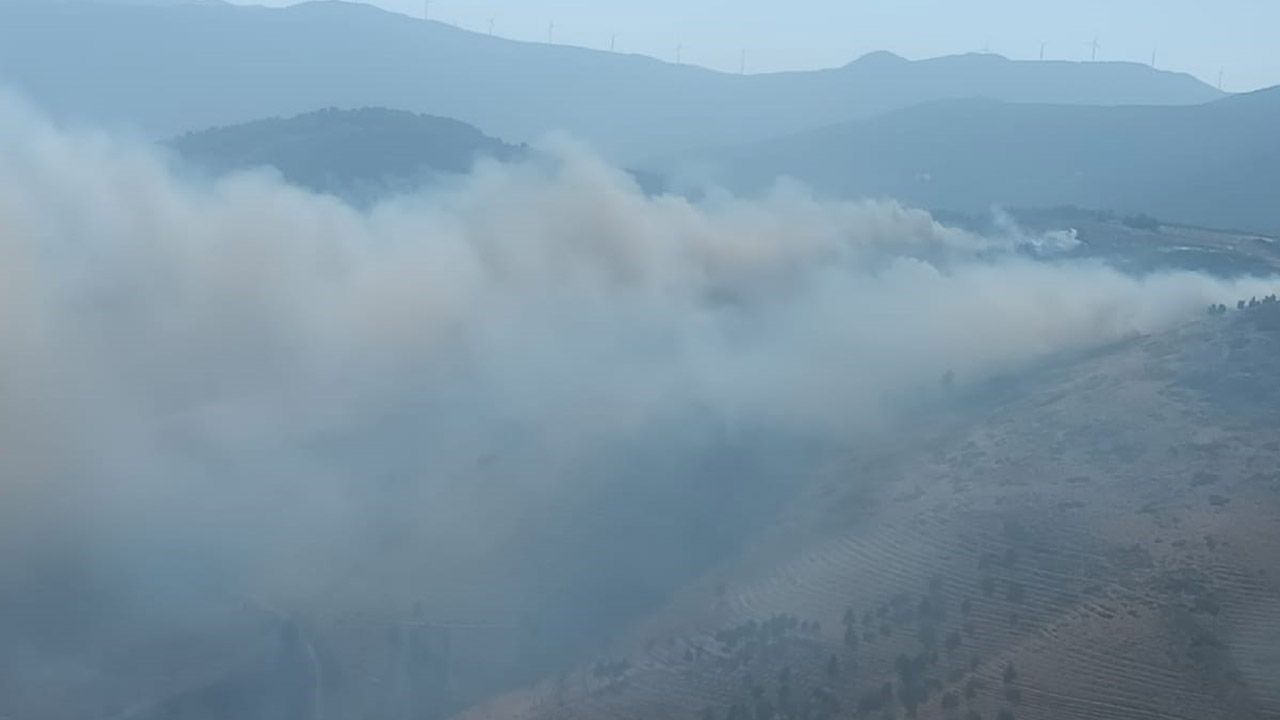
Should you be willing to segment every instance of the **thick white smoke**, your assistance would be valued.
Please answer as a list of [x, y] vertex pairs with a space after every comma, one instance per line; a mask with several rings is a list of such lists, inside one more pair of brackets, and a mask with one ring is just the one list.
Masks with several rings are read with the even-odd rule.
[[[1206, 304], [1260, 293], [1258, 288], [1183, 272], [1135, 279], [1097, 264], [1036, 261], [1017, 251], [1015, 239], [982, 237], [941, 226], [924, 213], [881, 202], [826, 203], [784, 187], [763, 200], [646, 198], [624, 174], [570, 146], [521, 166], [483, 166], [455, 188], [386, 203], [366, 212], [285, 185], [268, 174], [247, 174], [210, 184], [179, 179], [151, 148], [97, 134], [65, 132], [5, 102], [0, 120], [0, 585], [73, 616], [141, 607], [155, 624], [196, 591], [257, 597], [302, 612], [322, 603], [394, 602], [429, 595], [445, 614], [501, 587], [505, 556], [547, 522], [574, 522], [562, 509], [609, 492], [613, 484], [649, 482], [613, 453], [618, 446], [660, 455], [670, 443], [687, 452], [707, 438], [759, 433], [837, 442], [892, 419], [905, 398], [936, 391], [948, 371], [963, 383], [1058, 352], [1159, 330], [1200, 312]], [[699, 469], [669, 466], [681, 483], [700, 483]], [[413, 586], [400, 593], [391, 576]]]

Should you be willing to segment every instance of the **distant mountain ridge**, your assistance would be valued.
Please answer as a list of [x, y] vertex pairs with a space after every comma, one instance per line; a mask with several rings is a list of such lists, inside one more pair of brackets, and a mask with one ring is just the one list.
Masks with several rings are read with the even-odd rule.
[[16, 4], [23, 3], [31, 5], [40, 4], [44, 5], [55, 4], [69, 5], [86, 4], [113, 6], [141, 6], [164, 7], [191, 5], [230, 5], [226, 0], [4, 0], [5, 3]]
[[701, 177], [740, 191], [759, 190], [784, 175], [799, 179], [826, 196], [888, 196], [930, 208], [970, 212], [988, 210], [991, 206], [1034, 207], [1069, 204], [1128, 213], [1146, 213], [1167, 221], [1280, 235], [1280, 90], [1279, 86], [1194, 107], [1099, 107], [1009, 103], [978, 99], [941, 101], [763, 142], [708, 152], [705, 156], [659, 165], [666, 171], [680, 165]]
[[281, 9], [209, 3], [156, 7], [67, 1], [0, 5], [0, 84], [17, 88], [57, 117], [136, 129], [161, 138], [193, 129], [242, 123], [264, 117], [293, 115], [324, 107], [387, 107], [456, 118], [511, 141], [526, 142], [555, 131], [568, 131], [616, 160], [629, 161], [719, 144], [750, 142], [947, 98], [984, 97], [1009, 101], [1081, 104], [1195, 104], [1217, 99], [1222, 93], [1191, 77], [1129, 63], [1020, 62], [989, 55], [966, 55], [914, 62], [879, 52], [832, 70], [739, 76], [640, 56], [502, 39], [346, 2], [312, 2]]
[[274, 167], [290, 183], [365, 203], [398, 191], [410, 190], [444, 176], [468, 172], [482, 157], [505, 161], [524, 156], [525, 149], [488, 136], [468, 124], [450, 119], [379, 108], [340, 110], [330, 108], [289, 118], [273, 118], [186, 134], [169, 143], [188, 162], [214, 174], [257, 167]]

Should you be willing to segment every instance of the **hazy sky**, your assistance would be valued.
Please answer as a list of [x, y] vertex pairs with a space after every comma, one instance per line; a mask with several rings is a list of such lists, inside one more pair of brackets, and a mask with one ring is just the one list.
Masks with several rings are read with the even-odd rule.
[[[519, 39], [546, 41], [549, 22], [554, 21], [556, 42], [603, 48], [617, 32], [617, 49], [675, 60], [678, 45], [684, 61], [737, 72], [744, 47], [750, 72], [835, 66], [872, 50], [886, 49], [914, 58], [988, 49], [1013, 58], [1034, 59], [1045, 41], [1047, 59], [1088, 59], [1093, 38], [1100, 42], [1099, 59], [1149, 62], [1154, 49], [1159, 67], [1191, 72], [1213, 84], [1222, 70], [1225, 89], [1237, 91], [1280, 84], [1280, 54], [1275, 50], [1280, 31], [1280, 0], [910, 0], [524, 0], [430, 0], [434, 18], [484, 32], [493, 17], [496, 34]], [[422, 16], [424, 0], [373, 0], [386, 9]], [[288, 5], [296, 0], [234, 0], [243, 4]]]

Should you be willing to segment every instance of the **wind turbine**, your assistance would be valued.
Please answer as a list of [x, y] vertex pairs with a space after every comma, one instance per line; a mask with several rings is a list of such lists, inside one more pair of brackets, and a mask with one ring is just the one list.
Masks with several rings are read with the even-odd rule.
[[678, 65], [682, 63], [682, 56], [683, 44], [677, 44], [676, 49], [676, 64]]
[[616, 47], [617, 32], [611, 35], [611, 39], [609, 47], [610, 52], [614, 52]]
[[423, 20], [430, 20], [430, 11], [432, 0], [424, 0]]
[[1097, 53], [1101, 46], [1100, 45], [1098, 38], [1095, 37], [1091, 43], [1087, 43], [1087, 46], [1091, 48], [1091, 62], [1096, 62], [1097, 58]]
[[488, 33], [491, 37], [494, 33], [494, 29], [496, 20], [496, 17], [491, 16], [488, 21]]
[[1039, 60], [1044, 62], [1045, 56], [1045, 50], [1048, 43], [1044, 41], [1040, 42], [1039, 55]]
[[1154, 47], [1151, 54], [1150, 66], [1152, 69], [1156, 69], [1157, 51]]
[[554, 40], [554, 36], [555, 22], [550, 20], [548, 27], [547, 36], [547, 40], [548, 44], [553, 44]]
[[747, 52], [745, 48], [741, 50], [740, 61], [740, 74], [745, 75], [746, 62], [747, 58]]
[[1221, 91], [1223, 87], [1223, 81], [1225, 70], [1226, 69], [1221, 67], [1218, 75], [1217, 88]]

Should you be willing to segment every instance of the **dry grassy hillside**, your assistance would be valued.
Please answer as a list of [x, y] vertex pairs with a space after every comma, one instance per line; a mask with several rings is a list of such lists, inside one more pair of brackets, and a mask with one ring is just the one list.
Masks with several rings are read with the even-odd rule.
[[649, 720], [689, 718], [936, 718], [1045, 720], [1063, 718], [1280, 718], [1280, 435], [1280, 304], [1267, 304], [1204, 319], [1163, 336], [1140, 338], [973, 394], [983, 400], [956, 399], [966, 410], [876, 448], [836, 469], [736, 562], [689, 589], [632, 635], [611, 658], [467, 713], [465, 719], [516, 717]]

